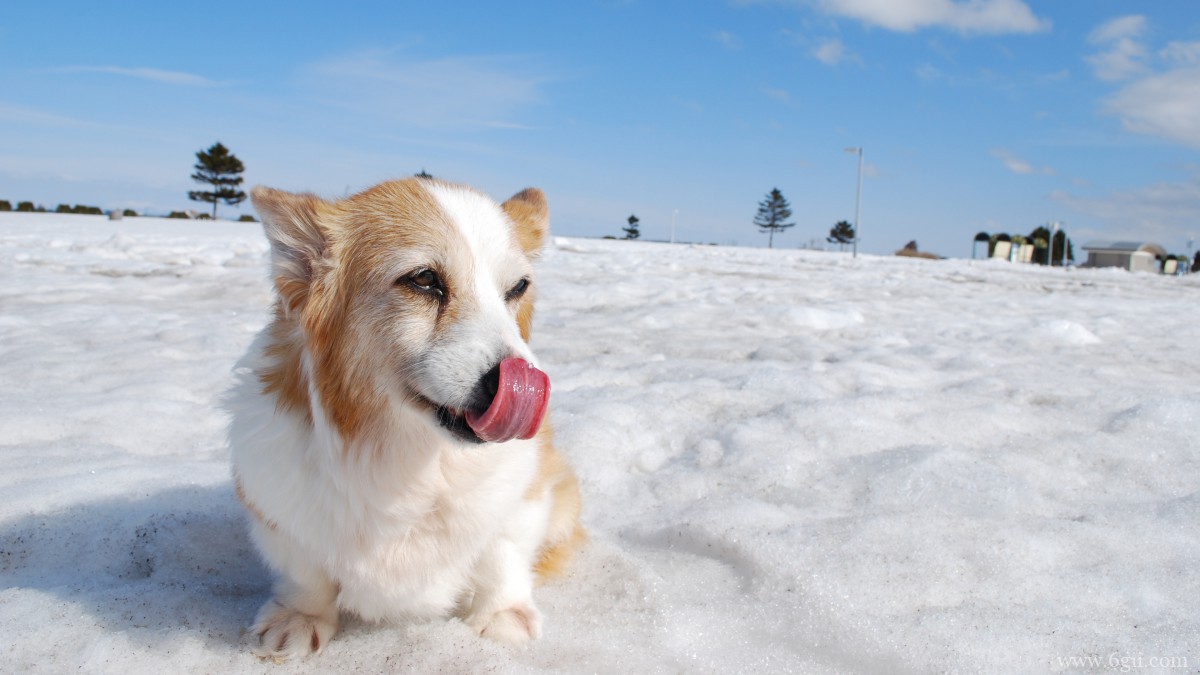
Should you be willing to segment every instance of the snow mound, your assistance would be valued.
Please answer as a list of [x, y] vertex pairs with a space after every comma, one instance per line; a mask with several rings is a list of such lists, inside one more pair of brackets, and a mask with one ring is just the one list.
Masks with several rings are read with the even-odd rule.
[[1055, 320], [1044, 323], [1038, 331], [1047, 339], [1067, 345], [1075, 345], [1079, 346], [1097, 344], [1103, 341], [1100, 338], [1083, 326], [1076, 322], [1065, 320]]

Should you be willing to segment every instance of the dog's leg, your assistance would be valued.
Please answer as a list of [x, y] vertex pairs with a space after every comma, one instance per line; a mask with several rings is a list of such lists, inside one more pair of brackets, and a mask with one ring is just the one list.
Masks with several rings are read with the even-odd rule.
[[545, 533], [548, 503], [544, 500], [534, 502], [523, 502], [504, 533], [491, 543], [477, 563], [473, 574], [474, 594], [465, 616], [466, 623], [486, 637], [502, 642], [523, 644], [540, 637], [542, 618], [532, 599], [533, 569], [534, 554]]
[[252, 632], [259, 637], [260, 645], [255, 651], [258, 656], [279, 659], [302, 656], [321, 650], [338, 630], [337, 586], [320, 571], [290, 560], [289, 568], [275, 584], [274, 595], [258, 612]]
[[501, 642], [523, 644], [540, 637], [542, 617], [532, 600], [532, 576], [530, 556], [522, 551], [514, 542], [500, 538], [492, 544], [477, 565], [475, 572], [475, 592], [466, 616], [466, 622], [482, 636]]

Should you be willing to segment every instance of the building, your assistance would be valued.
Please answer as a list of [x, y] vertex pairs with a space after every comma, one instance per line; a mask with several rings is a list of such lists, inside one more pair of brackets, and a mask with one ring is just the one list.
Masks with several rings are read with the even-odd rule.
[[1090, 242], [1082, 247], [1089, 254], [1084, 267], [1119, 267], [1132, 271], [1141, 271], [1155, 273], [1159, 272], [1159, 261], [1168, 255], [1165, 249], [1157, 244], [1146, 242]]

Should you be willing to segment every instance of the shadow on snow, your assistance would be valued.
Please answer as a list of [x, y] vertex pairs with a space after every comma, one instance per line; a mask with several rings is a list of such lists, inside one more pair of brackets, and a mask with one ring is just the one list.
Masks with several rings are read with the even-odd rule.
[[228, 484], [219, 486], [177, 488], [139, 498], [115, 499], [76, 506], [62, 511], [31, 515], [0, 526], [0, 585], [6, 589], [21, 588], [42, 591], [79, 606], [107, 630], [133, 634], [151, 641], [178, 637], [178, 630], [187, 631], [211, 646], [231, 646], [241, 641], [240, 635], [270, 591], [270, 575], [249, 541], [241, 509]]

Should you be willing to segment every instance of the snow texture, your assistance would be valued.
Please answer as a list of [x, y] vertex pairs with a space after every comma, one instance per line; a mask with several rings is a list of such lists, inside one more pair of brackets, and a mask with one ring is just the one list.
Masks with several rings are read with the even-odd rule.
[[544, 639], [524, 650], [481, 641], [458, 620], [374, 626], [351, 618], [323, 654], [299, 663], [267, 665], [252, 656], [244, 630], [269, 592], [270, 578], [250, 546], [230, 483], [221, 401], [234, 364], [269, 316], [266, 244], [256, 224], [0, 213], [0, 670], [8, 672], [370, 672], [1049, 672], [1079, 670], [1080, 658], [1183, 659], [1195, 670], [1200, 598], [1200, 400], [1195, 303], [1200, 277], [1172, 278], [1110, 270], [1048, 270], [993, 261], [932, 261], [796, 251], [676, 246], [619, 241], [553, 240], [540, 265], [534, 347], [551, 378], [558, 443], [581, 477], [591, 541], [566, 577], [534, 591], [546, 619]]

